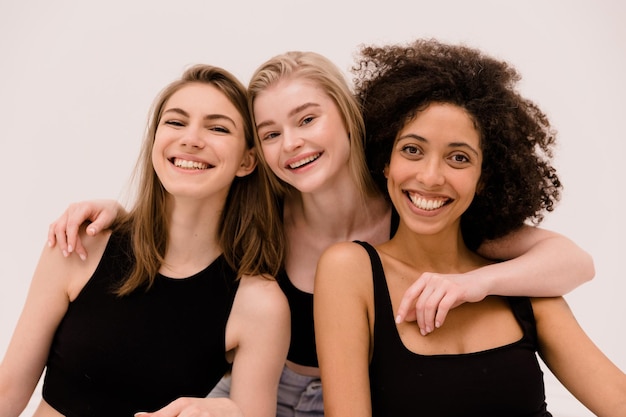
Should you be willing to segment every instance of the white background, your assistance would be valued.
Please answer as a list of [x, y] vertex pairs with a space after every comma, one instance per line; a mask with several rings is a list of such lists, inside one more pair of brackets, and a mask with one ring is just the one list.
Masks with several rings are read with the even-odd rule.
[[[568, 236], [595, 257], [596, 278], [566, 296], [582, 325], [601, 348], [622, 370], [626, 370], [625, 299], [626, 286], [622, 264], [626, 223], [623, 213], [626, 100], [626, 6], [620, 0], [443, 1], [381, 0], [288, 1], [114, 0], [99, 2], [63, 0], [0, 0], [0, 149], [3, 155], [0, 167], [1, 204], [0, 279], [0, 353], [5, 351], [25, 297], [30, 278], [45, 240], [48, 226], [70, 202], [93, 198], [123, 198], [128, 179], [136, 160], [149, 106], [160, 89], [193, 63], [210, 63], [228, 68], [246, 84], [255, 67], [271, 56], [292, 49], [311, 50], [325, 54], [347, 72], [359, 44], [409, 41], [417, 37], [433, 37], [452, 42], [463, 42], [513, 63], [523, 75], [521, 91], [543, 107], [560, 133], [556, 164], [565, 186], [562, 203], [543, 225]], [[551, 375], [546, 375], [548, 403], [553, 414], [561, 416], [591, 416]], [[40, 396], [38, 389], [25, 415], [29, 415]]]

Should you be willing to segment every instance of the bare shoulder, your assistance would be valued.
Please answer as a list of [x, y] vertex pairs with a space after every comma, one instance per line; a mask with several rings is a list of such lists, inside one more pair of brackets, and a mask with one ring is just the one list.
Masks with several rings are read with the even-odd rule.
[[359, 244], [352, 242], [343, 242], [334, 244], [324, 251], [318, 263], [317, 277], [323, 276], [330, 272], [335, 271], [343, 275], [358, 276], [364, 272], [371, 269], [370, 266], [371, 265], [367, 251]]
[[315, 289], [316, 299], [319, 295], [326, 300], [333, 300], [335, 295], [342, 294], [359, 294], [359, 297], [367, 297], [371, 290], [372, 275], [371, 263], [367, 251], [359, 244], [352, 242], [342, 242], [330, 246], [322, 255], [318, 263], [315, 279]]
[[280, 316], [284, 314], [289, 314], [289, 306], [285, 295], [274, 278], [262, 275], [245, 275], [240, 278], [239, 286], [235, 301], [238, 311], [253, 318], [261, 316]]
[[99, 261], [104, 251], [112, 233], [113, 232], [109, 229], [104, 230], [94, 236], [88, 235], [86, 232], [86, 225], [82, 225], [79, 230], [79, 235], [85, 249], [87, 249], [89, 254], [93, 254], [95, 259]]
[[111, 235], [111, 230], [105, 230], [92, 237], [86, 233], [86, 228], [83, 224], [79, 231], [80, 238], [89, 255], [85, 261], [80, 260], [77, 256], [71, 256], [62, 260], [68, 263], [70, 280], [68, 284], [68, 295], [71, 301], [78, 295], [94, 273], [101, 260]]
[[341, 242], [332, 245], [324, 251], [320, 259], [320, 263], [343, 265], [348, 264], [353, 265], [362, 264], [363, 260], [369, 259], [367, 252], [362, 246], [354, 242]]

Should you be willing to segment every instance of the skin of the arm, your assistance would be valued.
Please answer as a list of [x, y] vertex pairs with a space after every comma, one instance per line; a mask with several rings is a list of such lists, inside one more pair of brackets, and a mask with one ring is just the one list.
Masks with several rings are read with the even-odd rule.
[[532, 304], [537, 326], [541, 357], [549, 368], [564, 386], [582, 403], [596, 415], [601, 417], [620, 416], [626, 415], [626, 374], [608, 359], [586, 334], [576, 320], [565, 300], [561, 297], [541, 298], [532, 299]]
[[259, 276], [243, 276], [241, 280], [227, 326], [227, 346], [233, 346], [228, 353], [233, 359], [232, 376], [230, 398], [179, 398], [162, 409], [152, 413], [140, 413], [145, 417], [175, 417], [181, 415], [227, 417], [274, 417], [276, 412], [278, 385], [288, 351], [290, 336], [290, 310], [285, 296], [275, 280]]
[[290, 340], [290, 311], [287, 299], [275, 280], [257, 276], [252, 277], [244, 276], [241, 281], [232, 313], [232, 328], [227, 328], [227, 335], [231, 330], [238, 341], [233, 362], [230, 398], [238, 405], [246, 417], [274, 417], [276, 412], [278, 385], [286, 359]]
[[569, 239], [557, 233], [536, 227], [524, 226], [502, 238], [484, 243], [479, 249], [479, 254], [492, 259], [504, 259], [508, 261], [492, 264], [464, 274], [448, 274], [424, 273], [407, 291], [400, 304], [397, 314], [397, 320], [416, 321], [425, 336], [443, 324], [449, 310], [458, 306], [465, 302], [478, 302], [488, 295], [550, 297], [564, 295], [581, 284], [592, 279], [595, 271], [591, 256]]
[[369, 258], [364, 249], [353, 243], [339, 243], [328, 249], [322, 256], [318, 264], [315, 282], [314, 313], [318, 356], [322, 381], [325, 415], [329, 417], [371, 416], [371, 409], [369, 379], [369, 365], [371, 340], [370, 336], [373, 319], [367, 305], [373, 305], [372, 273]]
[[503, 259], [508, 261], [484, 267], [476, 271], [490, 277], [489, 295], [520, 295], [540, 297], [562, 296], [595, 277], [595, 270], [593, 260], [589, 253], [585, 251], [568, 238], [555, 232], [537, 227], [525, 226], [497, 240], [485, 242], [479, 249], [480, 254], [491, 259]]
[[83, 262], [76, 257], [66, 258], [57, 250], [47, 247], [43, 250], [33, 276], [24, 307], [0, 368], [0, 416], [18, 416], [26, 406], [40, 378], [46, 363], [53, 336], [68, 307], [69, 303], [80, 291], [94, 271], [110, 236], [107, 232], [94, 238], [82, 236], [88, 248], [92, 253], [92, 259], [88, 262]]

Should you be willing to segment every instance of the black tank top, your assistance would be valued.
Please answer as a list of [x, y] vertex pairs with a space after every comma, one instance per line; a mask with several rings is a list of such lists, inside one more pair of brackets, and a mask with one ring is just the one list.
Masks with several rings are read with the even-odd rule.
[[278, 273], [277, 280], [289, 303], [291, 314], [291, 339], [287, 359], [297, 364], [305, 366], [318, 367], [318, 362], [315, 342], [313, 312], [313, 294], [301, 290], [294, 286], [290, 280], [284, 268]]
[[203, 271], [184, 279], [173, 279], [158, 275], [151, 289], [147, 291], [138, 290], [128, 296], [118, 297], [112, 293], [112, 289], [129, 269], [133, 261], [128, 237], [113, 234], [95, 272], [76, 299], [70, 305], [56, 332], [51, 346], [43, 388], [43, 398], [56, 410], [68, 417], [105, 416], [130, 416], [139, 411], [155, 411], [180, 396], [205, 397], [227, 370], [229, 365], [225, 359], [225, 328], [238, 284], [235, 273], [221, 256]]
[[[318, 362], [316, 350], [316, 341], [314, 331], [313, 302], [313, 294], [302, 291], [293, 285], [284, 269], [277, 275], [277, 281], [285, 294], [289, 304], [291, 312], [291, 337], [290, 346], [287, 359], [296, 364], [313, 367], [318, 367]], [[390, 239], [395, 233], [399, 224], [399, 217], [395, 209], [392, 207], [390, 231]]]
[[530, 300], [525, 297], [507, 297], [515, 317], [523, 331], [523, 336], [518, 342], [476, 353], [448, 355], [419, 355], [408, 350], [403, 344], [397, 331], [386, 279], [378, 253], [370, 244], [358, 242], [368, 251], [372, 264], [375, 312], [373, 357], [369, 369], [373, 417], [420, 415], [500, 417], [505, 416], [552, 416], [546, 409], [543, 375], [536, 356], [538, 346], [534, 316]]

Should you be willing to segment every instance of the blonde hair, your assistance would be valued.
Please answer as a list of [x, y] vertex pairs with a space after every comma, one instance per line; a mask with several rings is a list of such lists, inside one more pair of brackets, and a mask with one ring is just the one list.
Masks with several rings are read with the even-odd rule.
[[[163, 263], [168, 241], [168, 228], [166, 212], [166, 191], [157, 176], [152, 164], [151, 154], [156, 132], [165, 104], [181, 88], [191, 83], [209, 84], [223, 93], [240, 113], [244, 122], [244, 133], [248, 150], [254, 147], [254, 128], [247, 103], [245, 87], [230, 73], [220, 68], [207, 65], [196, 65], [185, 71], [181, 77], [164, 88], [154, 101], [136, 169], [139, 191], [134, 206], [128, 213], [117, 220], [112, 229], [130, 234], [135, 262], [129, 275], [115, 292], [119, 295], [127, 295], [141, 287], [150, 288], [159, 269]], [[221, 215], [218, 240], [226, 260], [239, 276], [244, 274], [255, 275], [262, 274], [275, 276], [282, 265], [285, 246], [278, 204], [274, 195], [266, 171], [255, 169], [250, 175], [234, 178]]]
[[[337, 66], [328, 59], [321, 55], [313, 52], [299, 51], [291, 51], [276, 56], [268, 60], [257, 69], [251, 78], [248, 88], [248, 104], [254, 122], [254, 113], [253, 108], [256, 97], [263, 91], [280, 80], [288, 78], [302, 78], [313, 82], [322, 88], [337, 105], [350, 139], [350, 152], [349, 161], [350, 171], [357, 185], [365, 197], [375, 192], [376, 188], [366, 164], [364, 148], [364, 141], [365, 129], [360, 107], [351, 90], [345, 78]], [[275, 192], [282, 198], [294, 188], [269, 173]], [[260, 151], [258, 157], [262, 170], [271, 172], [263, 155]], [[257, 132], [254, 133], [256, 145], [260, 150], [261, 144]]]

